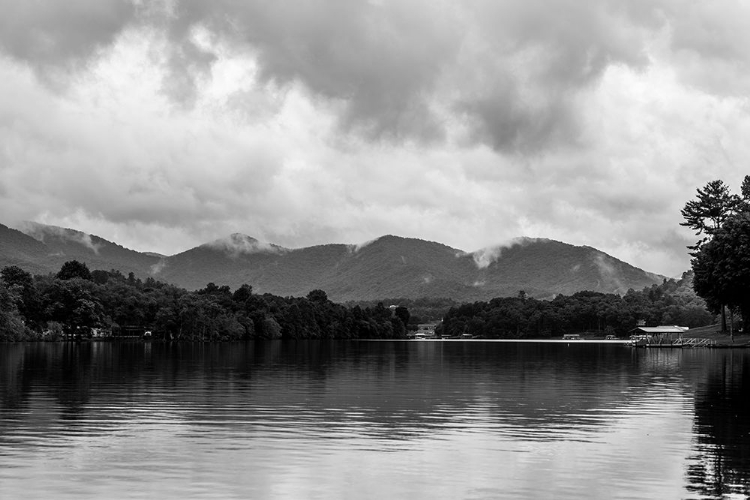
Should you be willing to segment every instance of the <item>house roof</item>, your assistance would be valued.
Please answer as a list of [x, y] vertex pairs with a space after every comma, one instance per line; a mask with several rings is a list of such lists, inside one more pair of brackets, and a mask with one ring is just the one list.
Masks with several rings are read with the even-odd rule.
[[664, 326], [650, 327], [639, 327], [634, 330], [641, 331], [645, 333], [655, 334], [660, 333], [683, 333], [689, 329], [685, 327], [675, 326], [670, 326], [662, 325]]

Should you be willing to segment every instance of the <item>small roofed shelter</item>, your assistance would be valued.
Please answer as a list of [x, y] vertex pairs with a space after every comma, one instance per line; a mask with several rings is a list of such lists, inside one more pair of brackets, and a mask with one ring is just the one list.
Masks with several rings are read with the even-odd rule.
[[638, 327], [632, 330], [632, 334], [640, 336], [644, 335], [649, 337], [658, 343], [671, 343], [674, 338], [680, 338], [682, 334], [690, 328], [671, 325], [661, 325], [663, 326], [649, 327]]

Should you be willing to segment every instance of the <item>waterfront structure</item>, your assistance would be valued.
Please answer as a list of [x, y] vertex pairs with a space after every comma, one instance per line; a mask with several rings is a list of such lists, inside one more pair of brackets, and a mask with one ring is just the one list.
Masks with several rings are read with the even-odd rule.
[[647, 344], [668, 345], [674, 344], [676, 339], [680, 339], [683, 333], [689, 330], [689, 328], [672, 325], [660, 325], [662, 326], [650, 327], [640, 326], [632, 330], [631, 340], [643, 341]]

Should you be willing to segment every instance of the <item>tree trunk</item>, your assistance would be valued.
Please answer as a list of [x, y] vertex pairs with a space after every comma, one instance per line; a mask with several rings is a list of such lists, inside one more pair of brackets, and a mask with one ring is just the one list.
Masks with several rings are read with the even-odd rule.
[[742, 317], [741, 323], [742, 325], [742, 332], [747, 334], [748, 330], [748, 326], [750, 323], [750, 299], [741, 302], [740, 309], [740, 313]]

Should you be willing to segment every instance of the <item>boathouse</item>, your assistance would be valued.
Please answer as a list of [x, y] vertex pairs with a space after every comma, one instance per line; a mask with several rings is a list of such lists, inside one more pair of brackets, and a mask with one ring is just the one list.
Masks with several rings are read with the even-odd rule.
[[631, 336], [634, 340], [645, 339], [648, 343], [663, 344], [672, 344], [674, 340], [679, 339], [683, 333], [687, 331], [690, 328], [671, 325], [664, 325], [660, 326], [652, 327], [639, 326], [631, 331]]

